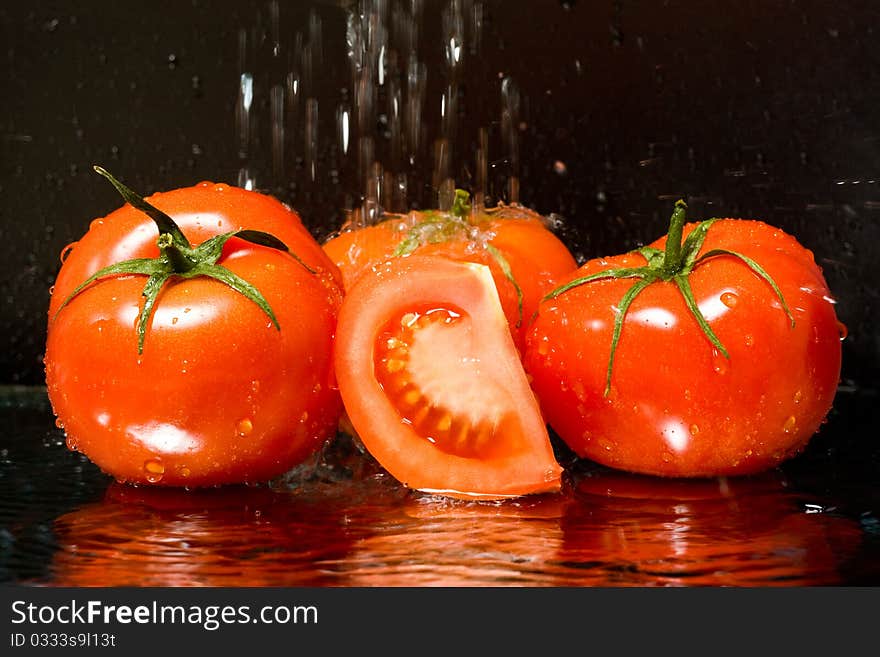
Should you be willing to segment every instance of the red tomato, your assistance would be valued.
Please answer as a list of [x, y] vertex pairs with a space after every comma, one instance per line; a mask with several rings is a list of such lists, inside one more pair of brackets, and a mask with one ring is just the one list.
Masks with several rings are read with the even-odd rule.
[[[622, 470], [667, 476], [699, 476], [750, 473], [769, 468], [801, 451], [827, 415], [837, 388], [841, 361], [840, 328], [829, 289], [811, 253], [784, 232], [759, 221], [724, 219], [684, 226], [685, 241], [680, 250], [670, 249], [664, 237], [642, 252], [589, 261], [567, 281], [594, 277], [563, 292], [564, 285], [547, 296], [528, 335], [524, 361], [548, 422], [577, 454]], [[626, 294], [644, 281], [632, 272], [653, 259], [655, 273], [662, 272], [663, 248], [675, 258], [691, 258], [692, 271], [655, 279], [627, 304]], [[695, 305], [706, 322], [706, 331], [684, 299], [688, 281]], [[610, 361], [616, 320], [620, 320], [619, 342]], [[685, 218], [682, 204], [678, 230]]]
[[[408, 252], [423, 255], [438, 255], [457, 260], [487, 265], [490, 269], [517, 346], [521, 347], [527, 320], [534, 312], [541, 297], [554, 286], [556, 280], [578, 267], [569, 250], [550, 230], [540, 215], [518, 206], [504, 206], [471, 215], [468, 206], [458, 214], [433, 211], [411, 213], [406, 216], [390, 215], [380, 223], [358, 229], [343, 231], [324, 244], [324, 249], [340, 269], [347, 289], [366, 272], [393, 257], [403, 242], [410, 240]], [[509, 268], [509, 273], [504, 271], [504, 262]]]
[[351, 423], [366, 448], [391, 475], [411, 488], [467, 499], [506, 497], [559, 490], [561, 469], [554, 458], [546, 427], [512, 341], [489, 268], [439, 257], [412, 256], [394, 259], [357, 282], [348, 292], [340, 312], [335, 362], [340, 391]]
[[277, 328], [260, 306], [220, 281], [204, 276], [170, 279], [158, 295], [139, 350], [137, 325], [147, 276], [123, 275], [102, 277], [62, 304], [78, 286], [104, 267], [133, 258], [157, 258], [157, 226], [147, 215], [128, 204], [93, 224], [63, 262], [51, 297], [45, 365], [49, 396], [70, 447], [79, 450], [120, 481], [178, 486], [197, 486], [265, 480], [289, 470], [333, 434], [342, 408], [332, 371], [332, 342], [341, 295], [337, 271], [294, 212], [270, 197], [226, 185], [205, 183], [152, 196], [148, 201], [171, 217], [195, 246], [221, 234], [244, 228], [269, 232], [284, 243], [302, 262], [288, 253], [234, 238], [225, 243], [217, 263], [259, 290], [277, 319]]

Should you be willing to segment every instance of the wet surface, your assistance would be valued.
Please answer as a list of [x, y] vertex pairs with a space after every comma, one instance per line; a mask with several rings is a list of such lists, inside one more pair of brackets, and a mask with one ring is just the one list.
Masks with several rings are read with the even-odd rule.
[[880, 457], [868, 420], [877, 397], [866, 391], [840, 391], [833, 412], [805, 453], [776, 470], [754, 477], [696, 481], [661, 480], [618, 473], [584, 462], [576, 462], [561, 448], [558, 456], [568, 466], [564, 493], [498, 503], [465, 503], [416, 493], [402, 488], [343, 436], [326, 446], [320, 457], [270, 485], [187, 491], [126, 486], [113, 482], [81, 455], [68, 451], [41, 388], [6, 388], [0, 400], [0, 582], [42, 586], [844, 586], [880, 584]]

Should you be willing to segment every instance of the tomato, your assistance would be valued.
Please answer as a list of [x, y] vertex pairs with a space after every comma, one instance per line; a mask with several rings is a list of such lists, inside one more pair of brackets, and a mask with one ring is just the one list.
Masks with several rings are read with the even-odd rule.
[[363, 274], [397, 254], [438, 255], [458, 260], [487, 265], [491, 271], [500, 295], [503, 308], [518, 347], [522, 345], [526, 320], [533, 314], [542, 295], [552, 288], [556, 279], [574, 270], [577, 265], [570, 251], [548, 227], [543, 217], [520, 206], [504, 206], [472, 214], [464, 199], [448, 213], [436, 211], [413, 212], [406, 216], [389, 215], [380, 223], [340, 232], [324, 244], [324, 249], [341, 271], [347, 289]]
[[[268, 196], [226, 185], [206, 183], [153, 195], [148, 202], [166, 214], [195, 245], [206, 245], [211, 238], [245, 227], [249, 230], [225, 241], [211, 272], [220, 267], [255, 288], [267, 304], [265, 310], [245, 294], [210, 276], [171, 276], [155, 297], [151, 315], [144, 314], [147, 276], [128, 274], [102, 276], [75, 294], [76, 289], [102, 269], [118, 262], [159, 257], [156, 222], [130, 203], [92, 224], [88, 232], [74, 245], [58, 274], [50, 304], [45, 364], [48, 391], [59, 425], [64, 427], [69, 447], [79, 450], [119, 481], [177, 486], [199, 486], [265, 480], [289, 470], [334, 433], [342, 406], [333, 376], [332, 343], [341, 296], [338, 272], [293, 211]], [[245, 240], [256, 231], [272, 233], [291, 253]]]
[[678, 203], [669, 236], [638, 252], [588, 262], [546, 297], [528, 334], [524, 362], [549, 424], [578, 455], [618, 469], [666, 476], [703, 476], [750, 473], [767, 469], [800, 452], [826, 417], [836, 392], [841, 362], [840, 330], [831, 293], [811, 253], [785, 232], [759, 221], [724, 219], [684, 225], [684, 203]]
[[489, 268], [434, 256], [397, 257], [361, 279], [349, 289], [340, 311], [335, 360], [338, 383], [347, 414], [365, 447], [390, 474], [410, 488], [466, 499], [488, 499], [559, 490], [561, 470], [554, 457], [547, 430], [516, 352]]

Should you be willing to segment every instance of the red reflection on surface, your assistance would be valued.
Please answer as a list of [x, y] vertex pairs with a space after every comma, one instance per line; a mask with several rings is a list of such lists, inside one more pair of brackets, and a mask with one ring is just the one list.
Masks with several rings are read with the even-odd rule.
[[60, 517], [55, 525], [60, 547], [53, 560], [54, 586], [322, 586], [335, 584], [334, 564], [344, 560], [353, 540], [369, 529], [363, 524], [349, 530], [337, 497], [329, 495], [318, 504], [313, 496], [263, 488], [235, 487], [192, 491], [133, 487], [115, 484], [110, 487], [104, 500]]
[[568, 499], [560, 495], [541, 495], [500, 502], [467, 502], [426, 495], [414, 495], [407, 499], [396, 512], [392, 523], [387, 516], [377, 520], [375, 534], [355, 544], [346, 563], [347, 583], [356, 586], [553, 586], [567, 583], [553, 563], [562, 542], [560, 519]]
[[781, 475], [700, 481], [673, 481], [601, 471], [575, 479], [565, 494], [533, 496], [505, 502], [462, 502], [402, 489], [388, 474], [372, 472], [341, 482], [307, 484], [279, 490], [242, 487], [184, 492], [112, 485], [104, 500], [60, 517], [55, 525], [59, 548], [54, 556], [52, 585], [67, 586], [761, 586], [838, 584], [838, 568], [859, 545], [862, 535], [855, 521], [825, 512], [806, 495], [790, 490]]
[[568, 566], [593, 571], [595, 581], [585, 576], [583, 582], [614, 586], [763, 586], [836, 584], [839, 580], [838, 567], [845, 555], [836, 550], [837, 545], [857, 546], [861, 538], [858, 526], [849, 519], [822, 512], [822, 508], [803, 500], [804, 496], [788, 490], [785, 480], [775, 473], [753, 477], [698, 480], [670, 480], [605, 472], [580, 480], [562, 522], [564, 539], [559, 558]]

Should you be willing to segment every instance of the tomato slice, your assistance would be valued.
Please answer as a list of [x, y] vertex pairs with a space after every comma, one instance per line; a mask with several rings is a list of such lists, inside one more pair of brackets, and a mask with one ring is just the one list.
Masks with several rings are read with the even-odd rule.
[[358, 281], [347, 294], [339, 316], [335, 361], [338, 383], [348, 416], [365, 447], [391, 475], [410, 488], [462, 499], [494, 499], [560, 490], [561, 469], [555, 459], [546, 426], [522, 367], [488, 266], [429, 256], [397, 257]]

